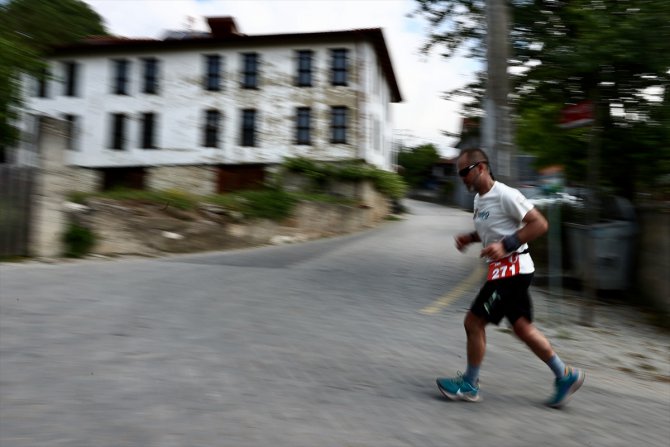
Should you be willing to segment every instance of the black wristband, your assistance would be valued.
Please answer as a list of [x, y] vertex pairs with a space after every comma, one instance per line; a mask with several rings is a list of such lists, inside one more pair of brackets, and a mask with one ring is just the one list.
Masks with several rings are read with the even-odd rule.
[[472, 231], [474, 232], [469, 233], [469, 235], [471, 239], [472, 242], [476, 242], [478, 239], [478, 233], [476, 231]]
[[517, 250], [522, 244], [518, 237], [516, 233], [509, 235], [505, 236], [501, 241], [503, 245], [506, 252], [511, 253]]

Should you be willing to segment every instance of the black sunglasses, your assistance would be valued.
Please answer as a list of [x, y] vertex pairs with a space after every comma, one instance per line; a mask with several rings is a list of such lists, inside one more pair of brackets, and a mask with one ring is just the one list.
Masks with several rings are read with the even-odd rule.
[[480, 164], [485, 163], [487, 163], [487, 161], [478, 161], [458, 171], [458, 175], [461, 177], [466, 177], [472, 169], [473, 169]]

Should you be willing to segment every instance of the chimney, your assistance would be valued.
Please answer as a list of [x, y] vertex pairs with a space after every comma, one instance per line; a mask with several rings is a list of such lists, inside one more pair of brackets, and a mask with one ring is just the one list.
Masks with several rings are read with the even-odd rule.
[[229, 16], [222, 17], [208, 17], [207, 20], [209, 26], [213, 37], [226, 37], [236, 35], [242, 35], [239, 31], [235, 22], [234, 18]]

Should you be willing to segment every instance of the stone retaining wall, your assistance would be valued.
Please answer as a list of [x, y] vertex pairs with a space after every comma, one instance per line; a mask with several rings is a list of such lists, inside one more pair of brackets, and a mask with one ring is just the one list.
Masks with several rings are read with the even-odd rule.
[[174, 189], [188, 192], [195, 195], [207, 195], [216, 194], [217, 180], [217, 168], [213, 166], [160, 166], [147, 169], [148, 173], [147, 178], [147, 188], [154, 190], [163, 190]]
[[66, 126], [63, 121], [50, 118], [42, 118], [40, 125], [39, 165], [37, 170], [36, 185], [32, 200], [33, 214], [33, 219], [31, 223], [29, 252], [34, 255], [42, 257], [54, 257], [61, 256], [63, 252], [62, 237], [68, 218], [64, 210], [63, 205], [68, 194], [73, 191], [92, 192], [97, 190], [99, 183], [99, 173], [94, 170], [67, 166], [65, 162], [66, 152]]
[[68, 212], [72, 221], [76, 221], [90, 229], [97, 236], [93, 254], [112, 256], [133, 254], [133, 255], [156, 256], [168, 253], [181, 253], [238, 248], [261, 245], [297, 242], [358, 231], [378, 224], [380, 212], [372, 208], [312, 202], [299, 202], [291, 217], [280, 222], [262, 219], [244, 220], [225, 209], [205, 204], [196, 211], [188, 212], [152, 205], [126, 204], [105, 199], [92, 199], [87, 207], [70, 206]]

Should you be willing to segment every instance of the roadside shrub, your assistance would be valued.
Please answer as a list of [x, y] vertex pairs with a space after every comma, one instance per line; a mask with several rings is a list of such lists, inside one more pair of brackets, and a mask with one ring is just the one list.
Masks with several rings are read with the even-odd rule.
[[396, 173], [375, 169], [372, 180], [376, 188], [383, 193], [394, 199], [399, 199], [405, 196], [407, 189], [407, 185], [403, 179]]
[[359, 161], [354, 160], [342, 163], [334, 163], [316, 162], [302, 157], [286, 158], [282, 166], [290, 171], [302, 174], [321, 185], [329, 178], [340, 180], [353, 181], [370, 180], [378, 191], [394, 199], [398, 199], [403, 198], [407, 190], [407, 186], [404, 180], [396, 173], [382, 170]]
[[79, 191], [73, 191], [67, 194], [67, 199], [71, 202], [81, 204], [85, 204], [87, 199], [91, 196], [91, 195], [92, 194]]
[[85, 227], [75, 223], [71, 223], [68, 227], [63, 235], [63, 242], [65, 246], [65, 257], [80, 258], [90, 253], [95, 244], [95, 236], [91, 230]]
[[278, 189], [267, 189], [263, 190], [251, 190], [219, 195], [211, 196], [206, 199], [209, 202], [233, 211], [238, 211], [248, 218], [263, 218], [273, 220], [280, 220], [289, 216], [298, 200], [297, 196]]

